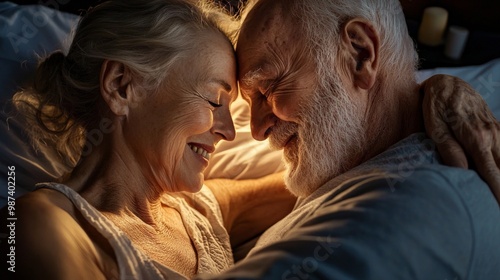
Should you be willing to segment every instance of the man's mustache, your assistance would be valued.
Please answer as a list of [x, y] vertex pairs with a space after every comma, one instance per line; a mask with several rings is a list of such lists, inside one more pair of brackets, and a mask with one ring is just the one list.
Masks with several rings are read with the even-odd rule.
[[272, 129], [272, 130], [269, 136], [269, 141], [271, 148], [276, 149], [282, 149], [285, 145], [290, 137], [295, 134], [298, 134], [298, 128], [299, 128], [298, 124], [290, 122], [278, 121]]

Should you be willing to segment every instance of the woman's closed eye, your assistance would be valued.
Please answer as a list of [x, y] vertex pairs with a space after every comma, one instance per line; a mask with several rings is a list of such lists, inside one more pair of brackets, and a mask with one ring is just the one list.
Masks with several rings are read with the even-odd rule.
[[207, 99], [206, 100], [212, 107], [217, 108], [222, 106], [222, 104], [216, 103], [211, 101]]
[[222, 106], [223, 105], [217, 102], [218, 101], [213, 101], [208, 98], [205, 94], [201, 94], [200, 92], [196, 91], [195, 90], [195, 94], [200, 98], [209, 103], [209, 105], [213, 107], [213, 108], [217, 108]]

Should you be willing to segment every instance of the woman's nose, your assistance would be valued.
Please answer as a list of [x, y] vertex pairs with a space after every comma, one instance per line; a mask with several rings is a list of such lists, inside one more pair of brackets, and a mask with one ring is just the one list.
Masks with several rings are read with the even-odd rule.
[[227, 141], [233, 141], [235, 138], [235, 134], [236, 134], [234, 125], [232, 117], [230, 112], [228, 108], [227, 110], [218, 110], [218, 111], [214, 116], [214, 132], [222, 136], [222, 140], [223, 139]]

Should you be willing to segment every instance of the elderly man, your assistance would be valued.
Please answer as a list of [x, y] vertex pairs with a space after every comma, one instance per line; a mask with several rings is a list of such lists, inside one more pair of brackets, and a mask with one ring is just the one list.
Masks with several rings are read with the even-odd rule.
[[[250, 105], [252, 115], [251, 122], [253, 137], [259, 140], [269, 139], [272, 146], [283, 151], [287, 169], [285, 178], [288, 189], [299, 198], [292, 213], [265, 232], [247, 258], [218, 278], [310, 279], [492, 279], [500, 275], [500, 210], [491, 191], [475, 172], [440, 165], [433, 141], [425, 137], [422, 109], [423, 98], [415, 81], [416, 55], [407, 31], [399, 0], [262, 0], [253, 7], [245, 18], [237, 43], [241, 92]], [[499, 145], [495, 132], [491, 146]], [[486, 180], [495, 183], [494, 175]]]

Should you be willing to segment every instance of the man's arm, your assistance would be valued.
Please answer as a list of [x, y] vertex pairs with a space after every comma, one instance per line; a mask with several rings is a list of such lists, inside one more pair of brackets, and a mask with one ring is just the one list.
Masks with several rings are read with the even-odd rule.
[[221, 179], [214, 179], [205, 181], [205, 184], [211, 189], [220, 205], [224, 221], [224, 225], [230, 235], [232, 247], [236, 247], [250, 240], [259, 235], [268, 228], [288, 214], [292, 209], [295, 203], [296, 199], [285, 187], [283, 179], [283, 173], [272, 174], [258, 179], [241, 180]]
[[422, 83], [421, 88], [424, 93], [423, 108], [425, 125], [427, 133], [437, 145], [438, 150], [445, 164], [458, 167], [466, 168], [474, 164], [477, 171], [488, 184], [500, 205], [500, 124], [495, 118], [483, 99], [469, 84], [458, 78], [446, 75], [435, 75]]

